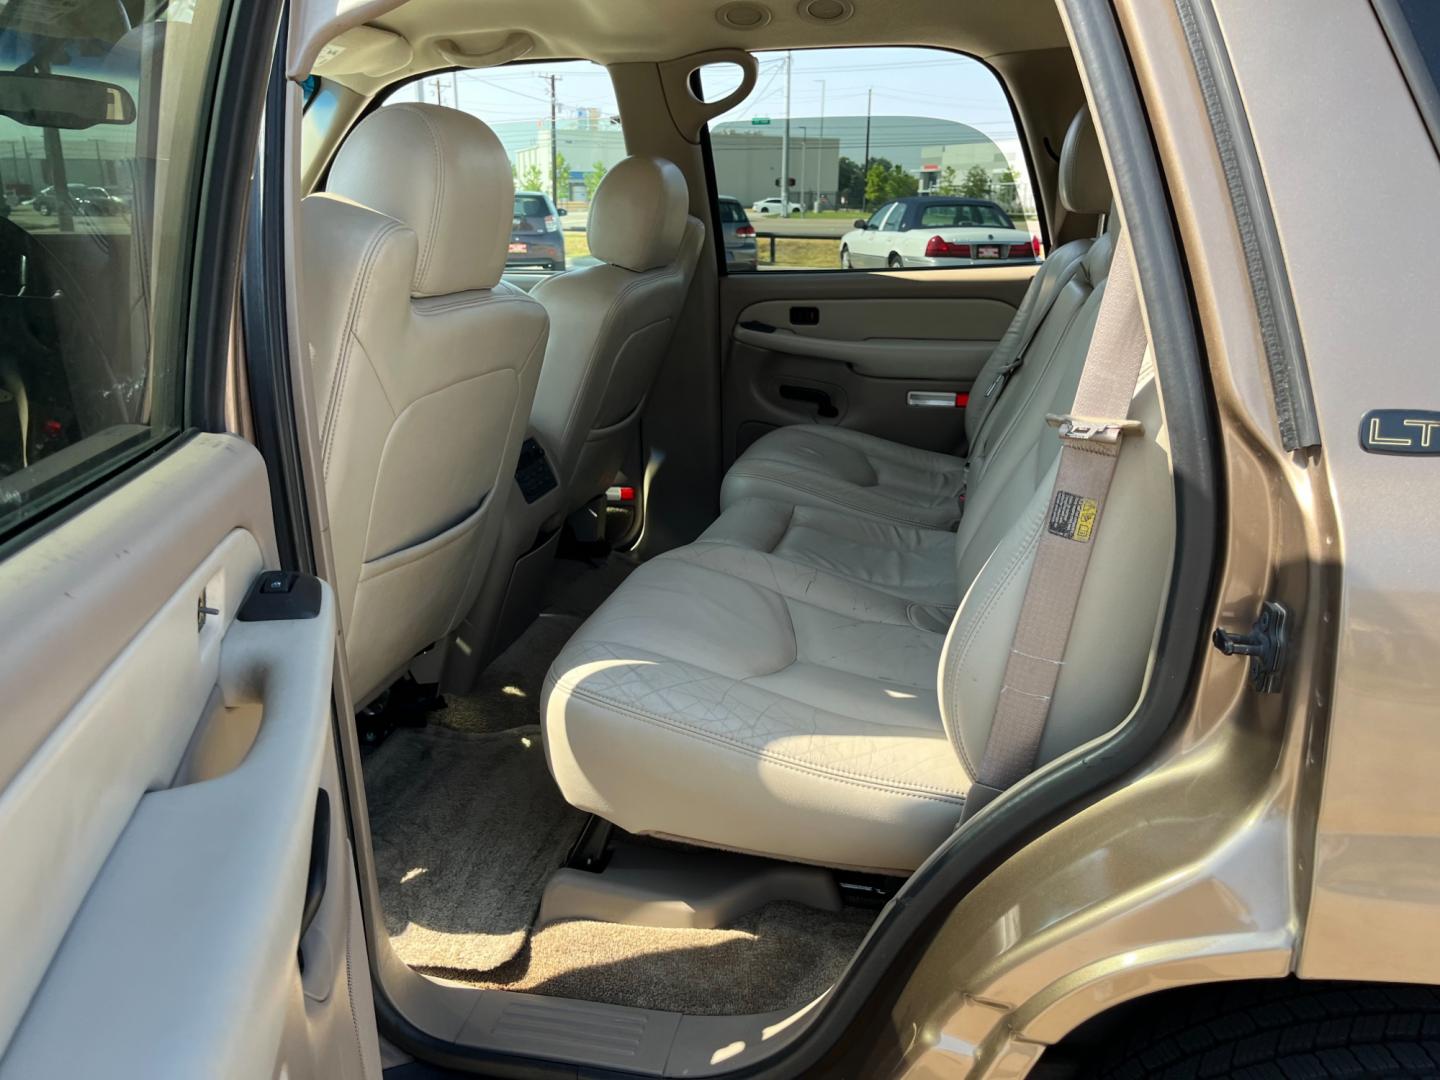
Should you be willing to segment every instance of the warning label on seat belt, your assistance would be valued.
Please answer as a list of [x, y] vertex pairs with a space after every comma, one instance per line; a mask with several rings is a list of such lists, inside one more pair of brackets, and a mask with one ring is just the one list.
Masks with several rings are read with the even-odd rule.
[[1056, 492], [1049, 515], [1048, 531], [1060, 537], [1082, 543], [1087, 543], [1091, 540], [1098, 512], [1098, 504], [1095, 499], [1081, 496], [1061, 490]]

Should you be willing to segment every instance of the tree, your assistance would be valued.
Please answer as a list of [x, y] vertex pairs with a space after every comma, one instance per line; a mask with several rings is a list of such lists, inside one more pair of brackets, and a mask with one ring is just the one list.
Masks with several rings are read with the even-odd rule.
[[586, 174], [584, 181], [588, 200], [593, 200], [596, 192], [607, 171], [604, 162], [597, 160], [593, 164], [590, 172]]
[[865, 201], [865, 175], [859, 163], [842, 155], [838, 160], [837, 179], [837, 198], [847, 206], [859, 208]]
[[887, 165], [875, 160], [869, 166], [865, 175], [864, 198], [866, 206], [877, 204], [888, 200], [889, 180], [890, 171]]
[[864, 195], [867, 206], [881, 203], [915, 194], [918, 190], [918, 180], [901, 166], [883, 159], [873, 159], [865, 175]]
[[523, 174], [521, 186], [523, 190], [535, 191], [542, 189], [544, 173], [539, 163], [533, 163], [527, 166]]
[[1012, 215], [1019, 213], [1020, 209], [1018, 193], [1018, 178], [1013, 169], [1006, 167], [994, 173], [993, 199], [1007, 212]]
[[989, 174], [982, 166], [976, 165], [968, 169], [961, 187], [961, 194], [966, 197], [977, 198], [989, 198], [992, 192], [992, 181]]
[[952, 196], [958, 192], [958, 179], [956, 170], [953, 165], [948, 165], [943, 169], [936, 187], [937, 194]]
[[554, 162], [555, 171], [552, 180], [551, 192], [553, 200], [558, 204], [563, 196], [568, 197], [569, 191], [569, 166], [563, 154], [557, 152]]

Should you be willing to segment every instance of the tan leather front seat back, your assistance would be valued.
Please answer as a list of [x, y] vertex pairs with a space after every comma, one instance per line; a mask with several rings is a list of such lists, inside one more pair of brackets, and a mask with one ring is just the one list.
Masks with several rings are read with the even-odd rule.
[[387, 685], [417, 652], [452, 630], [475, 596], [486, 551], [493, 545], [545, 351], [547, 321], [544, 308], [501, 280], [513, 214], [513, 183], [505, 151], [488, 125], [468, 114], [427, 104], [402, 103], [380, 109], [359, 124], [335, 157], [326, 191], [302, 203], [303, 257], [302, 291], [303, 323], [321, 420], [322, 461], [343, 629], [355, 700], [361, 704]]
[[704, 226], [688, 214], [688, 186], [675, 164], [656, 157], [636, 156], [623, 159], [604, 177], [592, 201], [587, 226], [589, 249], [602, 264], [577, 268], [543, 281], [531, 292], [550, 312], [551, 334], [531, 421], [555, 462], [571, 509], [604, 492], [623, 462], [626, 433], [636, 421], [674, 331], [704, 237]]

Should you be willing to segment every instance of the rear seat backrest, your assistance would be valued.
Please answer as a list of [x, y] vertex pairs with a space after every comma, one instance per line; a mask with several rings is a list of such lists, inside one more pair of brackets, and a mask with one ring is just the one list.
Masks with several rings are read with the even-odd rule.
[[[1104, 290], [1102, 281], [1068, 323], [1052, 363], [974, 488], [956, 539], [962, 600], [946, 639], [938, 681], [942, 720], [965, 769], [974, 777], [984, 754], [1038, 540], [1046, 524], [1060, 441], [1044, 416], [1070, 412]], [[1164, 421], [1149, 359], [1129, 415], [1142, 423], [1144, 432], [1127, 436], [1100, 525], [1037, 760], [1042, 764], [1107, 731], [1132, 709], [1149, 659], [1170, 566], [1174, 539], [1173, 494]], [[1097, 249], [1088, 272], [1108, 271], [1109, 251]]]
[[[1037, 273], [1014, 318], [976, 378], [964, 419], [969, 459], [982, 455], [995, 434], [1018, 411], [1017, 396], [1031, 378], [1030, 361], [1040, 353], [1042, 329], [1052, 322], [1051, 314], [1061, 298], [1055, 292], [1065, 287], [1076, 266], [1098, 241], [1087, 238], [1072, 241], [1051, 252]], [[1066, 211], [1086, 215], [1108, 214], [1112, 199], [1098, 139], [1088, 109], [1083, 108], [1074, 116], [1062, 143], [1059, 200]], [[1024, 351], [1025, 365], [1012, 377], [1010, 386], [997, 396], [992, 391], [997, 376]], [[1039, 319], [1041, 326], [1032, 333], [1031, 328]]]
[[[1059, 441], [1044, 417], [1050, 412], [1068, 413], [1080, 377], [1114, 248], [1114, 237], [1109, 232], [1094, 242], [1049, 312], [1030, 349], [1023, 380], [1017, 380], [1006, 392], [1009, 415], [997, 414], [987, 426], [984, 445], [971, 456], [965, 511], [957, 530], [957, 579], [962, 594], [1028, 501], [1030, 492], [1059, 454]], [[1021, 474], [1018, 470], [1025, 459], [1031, 461], [1031, 469]]]

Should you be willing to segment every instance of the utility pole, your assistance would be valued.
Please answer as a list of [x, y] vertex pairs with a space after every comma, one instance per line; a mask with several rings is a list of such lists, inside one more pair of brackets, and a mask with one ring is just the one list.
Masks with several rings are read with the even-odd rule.
[[825, 108], [825, 94], [826, 80], [818, 80], [820, 87], [820, 107], [819, 144], [817, 154], [817, 169], [816, 190], [813, 208], [818, 213], [821, 194], [821, 181], [823, 176], [824, 132]]
[[539, 76], [549, 82], [550, 106], [550, 164], [551, 196], [558, 209], [559, 199], [559, 187], [557, 175], [558, 166], [557, 119], [556, 75], [551, 74]]
[[801, 140], [800, 171], [799, 180], [799, 199], [802, 206], [805, 202], [806, 161], [808, 144], [808, 126], [800, 124]]
[[452, 106], [459, 111], [460, 108], [460, 100], [458, 84], [458, 75], [456, 71], [452, 70], [450, 74], [450, 78], [452, 98]]
[[790, 201], [788, 168], [790, 148], [791, 79], [793, 63], [793, 54], [787, 50], [786, 64], [785, 121], [782, 138], [782, 163], [780, 181], [781, 207], [780, 211], [782, 218], [788, 218]]
[[[867, 105], [865, 131], [865, 143], [864, 156], [861, 168], [862, 172], [862, 184], [868, 186], [868, 173], [870, 165], [871, 119], [873, 99], [873, 87], [867, 91]], [[868, 199], [862, 186], [862, 209], [868, 209]]]

